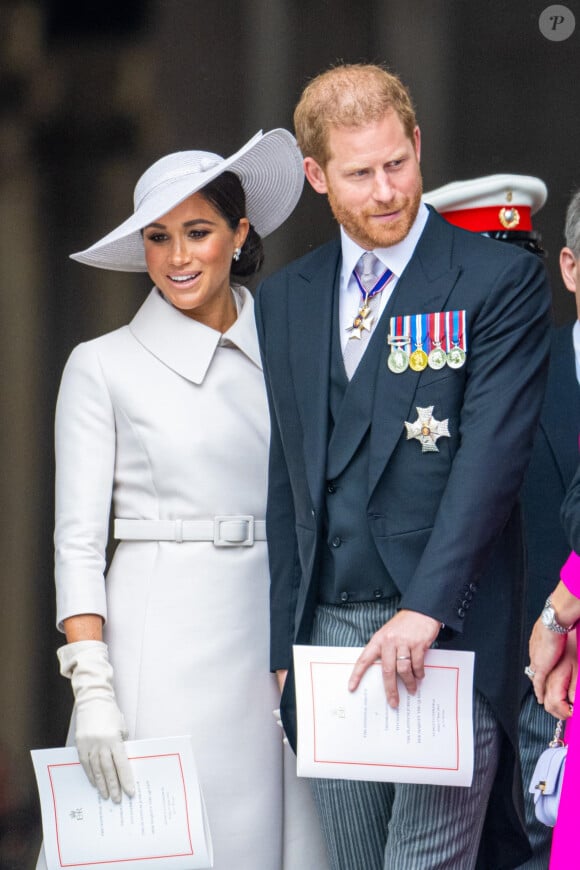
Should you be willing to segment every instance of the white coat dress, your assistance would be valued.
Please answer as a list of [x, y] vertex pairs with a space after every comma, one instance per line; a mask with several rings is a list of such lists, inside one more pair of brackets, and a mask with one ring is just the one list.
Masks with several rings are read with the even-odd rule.
[[269, 673], [268, 565], [265, 541], [256, 541], [253, 546], [215, 547], [213, 542], [119, 541], [105, 580], [105, 550], [109, 533], [111, 496], [116, 519], [205, 520], [224, 515], [265, 516], [269, 423], [251, 296], [245, 288], [236, 288], [240, 316], [224, 336], [179, 312], [154, 288], [129, 325], [76, 347], [66, 365], [59, 394], [56, 421], [56, 574], [58, 622], [81, 613], [98, 613], [105, 619], [104, 640], [108, 643], [118, 704], [126, 719], [130, 738], [191, 734], [215, 848], [215, 870], [323, 870], [327, 865], [307, 782], [294, 777], [294, 758], [271, 714], [280, 700], [274, 676]]

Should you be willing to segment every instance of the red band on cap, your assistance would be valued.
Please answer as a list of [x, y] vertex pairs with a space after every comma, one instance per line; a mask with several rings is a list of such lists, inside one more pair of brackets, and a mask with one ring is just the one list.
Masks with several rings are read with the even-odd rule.
[[442, 216], [450, 223], [459, 227], [476, 232], [486, 232], [508, 230], [532, 231], [531, 214], [530, 206], [512, 205], [507, 206], [496, 206], [441, 212]]

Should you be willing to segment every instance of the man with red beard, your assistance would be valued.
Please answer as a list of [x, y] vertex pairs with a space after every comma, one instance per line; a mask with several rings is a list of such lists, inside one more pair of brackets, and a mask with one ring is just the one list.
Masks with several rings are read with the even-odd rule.
[[291, 744], [297, 746], [292, 644], [364, 646], [348, 685], [355, 693], [369, 665], [381, 661], [387, 704], [398, 706], [400, 680], [412, 694], [424, 675], [424, 654], [432, 646], [475, 651], [474, 776], [470, 788], [318, 779], [312, 781], [333, 870], [423, 870], [515, 867], [527, 855], [517, 758], [518, 682], [522, 665], [522, 614], [523, 550], [518, 496], [542, 402], [548, 352], [550, 296], [543, 265], [531, 254], [454, 228], [421, 202], [420, 136], [410, 96], [398, 78], [375, 65], [342, 65], [321, 74], [305, 88], [293, 118], [308, 180], [316, 191], [327, 196], [341, 235], [263, 282], [258, 291], [256, 309], [272, 422], [267, 528], [271, 574], [271, 665], [283, 687], [282, 720]]

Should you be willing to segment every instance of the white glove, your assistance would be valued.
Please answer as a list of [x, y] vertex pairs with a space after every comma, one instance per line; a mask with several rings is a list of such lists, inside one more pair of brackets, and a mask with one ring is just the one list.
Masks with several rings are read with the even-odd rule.
[[108, 658], [108, 648], [104, 642], [88, 640], [67, 644], [57, 650], [61, 674], [71, 680], [75, 703], [76, 722], [75, 741], [80, 761], [91, 784], [97, 788], [104, 800], [110, 796], [115, 803], [121, 802], [122, 790], [131, 798], [135, 792], [134, 779], [123, 742], [128, 736], [124, 718], [117, 705], [113, 687], [113, 670]]
[[283, 739], [283, 744], [288, 744], [289, 742], [286, 736], [281, 718], [281, 712], [279, 708], [272, 711], [275, 720], [277, 725], [282, 729]]

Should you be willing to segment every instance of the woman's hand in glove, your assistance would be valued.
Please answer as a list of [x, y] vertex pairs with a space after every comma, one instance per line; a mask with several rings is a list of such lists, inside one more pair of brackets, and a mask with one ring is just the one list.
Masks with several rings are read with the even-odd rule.
[[113, 670], [108, 658], [108, 650], [105, 643], [97, 640], [86, 640], [67, 644], [57, 651], [62, 676], [70, 678], [75, 699], [75, 741], [80, 761], [91, 784], [96, 787], [104, 799], [110, 797], [116, 803], [121, 802], [122, 790], [131, 798], [135, 792], [133, 774], [123, 741], [128, 735], [123, 716], [117, 705], [113, 685]]

